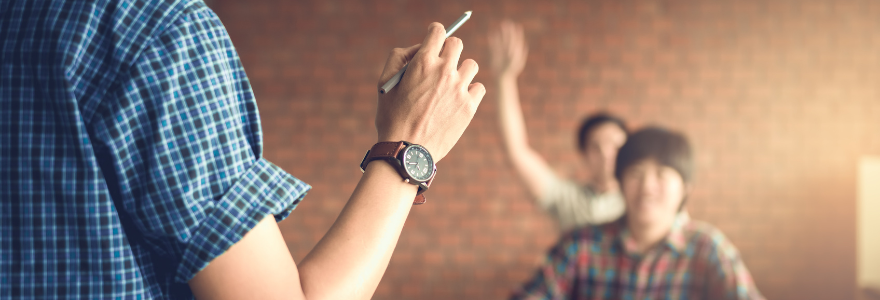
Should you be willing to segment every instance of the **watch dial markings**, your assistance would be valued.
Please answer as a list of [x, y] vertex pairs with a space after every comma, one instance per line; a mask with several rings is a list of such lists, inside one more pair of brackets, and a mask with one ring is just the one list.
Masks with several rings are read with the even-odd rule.
[[412, 178], [421, 181], [427, 180], [433, 172], [433, 161], [429, 153], [422, 147], [412, 147], [407, 150], [404, 163], [407, 173], [409, 173]]

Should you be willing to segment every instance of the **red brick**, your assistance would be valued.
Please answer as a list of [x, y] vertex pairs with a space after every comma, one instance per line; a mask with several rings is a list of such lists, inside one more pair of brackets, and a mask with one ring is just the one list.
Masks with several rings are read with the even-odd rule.
[[[429, 204], [413, 208], [386, 274], [373, 299], [502, 299], [531, 275], [539, 259], [558, 237], [554, 224], [533, 202], [507, 161], [498, 134], [496, 106], [486, 47], [486, 31], [503, 17], [524, 23], [530, 48], [528, 64], [520, 79], [522, 103], [532, 146], [563, 173], [576, 173], [572, 136], [581, 117], [602, 108], [625, 118], [633, 128], [655, 123], [687, 132], [696, 150], [698, 170], [689, 208], [695, 218], [717, 224], [737, 243], [762, 292], [770, 299], [851, 299], [854, 284], [854, 226], [850, 221], [855, 213], [852, 170], [856, 155], [880, 152], [880, 130], [876, 62], [880, 38], [872, 30], [880, 5], [851, 1], [709, 1], [625, 2], [609, 0], [549, 3], [530, 1], [454, 1], [440, 5], [414, 0], [353, 2], [259, 0], [255, 2], [216, 0], [210, 3], [228, 28], [258, 98], [264, 133], [263, 155], [315, 187], [281, 227], [294, 258], [301, 259], [329, 228], [359, 178], [356, 165], [362, 153], [375, 139], [376, 80], [391, 48], [419, 43], [429, 21], [450, 22], [461, 10], [474, 9], [474, 17], [455, 34], [466, 42], [463, 57], [473, 57], [483, 68], [477, 78], [490, 89], [471, 126], [442, 164], [436, 185], [429, 193]], [[824, 214], [835, 221], [832, 227], [816, 221]]]

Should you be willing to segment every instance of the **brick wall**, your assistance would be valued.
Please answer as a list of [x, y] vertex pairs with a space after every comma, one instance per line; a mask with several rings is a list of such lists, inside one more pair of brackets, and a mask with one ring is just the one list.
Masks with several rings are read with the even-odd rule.
[[579, 178], [584, 176], [575, 149], [574, 131], [582, 116], [603, 109], [627, 118], [633, 125], [658, 124], [686, 132], [695, 146], [698, 164], [695, 190], [688, 207], [694, 217], [716, 224], [739, 247], [762, 292], [771, 299], [853, 299], [855, 283], [855, 174], [858, 155], [880, 154], [880, 1], [655, 0], [449, 1], [346, 1], [216, 0], [211, 2], [230, 32], [254, 87], [262, 117], [266, 157], [314, 186], [308, 197], [281, 227], [294, 258], [300, 261], [334, 221], [360, 176], [357, 164], [376, 138], [373, 124], [377, 79], [390, 48], [420, 43], [430, 20], [448, 24], [466, 10], [474, 10], [474, 17], [456, 33], [465, 43], [463, 58], [474, 58], [485, 67], [477, 78], [489, 89], [482, 106], [456, 148], [442, 162], [428, 204], [413, 209], [375, 299], [500, 299], [529, 277], [543, 254], [558, 236], [552, 222], [536, 208], [504, 159], [498, 135], [495, 100], [488, 65], [485, 33], [505, 16], [525, 24], [531, 52], [521, 82], [523, 106], [532, 144], [560, 172]]

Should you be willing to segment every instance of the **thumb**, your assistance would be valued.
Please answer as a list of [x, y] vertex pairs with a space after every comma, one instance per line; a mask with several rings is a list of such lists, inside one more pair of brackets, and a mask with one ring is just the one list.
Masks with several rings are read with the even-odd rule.
[[417, 44], [406, 48], [394, 48], [389, 56], [379, 80], [378, 87], [382, 86], [411, 60], [420, 48], [422, 44]]

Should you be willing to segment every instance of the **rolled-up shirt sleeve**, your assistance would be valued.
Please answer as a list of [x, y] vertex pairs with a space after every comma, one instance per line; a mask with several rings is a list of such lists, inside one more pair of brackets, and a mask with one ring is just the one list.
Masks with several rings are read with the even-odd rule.
[[161, 263], [175, 281], [186, 282], [240, 239], [264, 217], [273, 214], [278, 221], [286, 218], [311, 187], [262, 157], [262, 138], [259, 115], [251, 88], [241, 63], [228, 35], [216, 15], [198, 1], [150, 41], [120, 80], [119, 89], [104, 98], [91, 122], [102, 148], [101, 159], [112, 164], [111, 170], [103, 167], [109, 188], [116, 191], [114, 201], [133, 227], [125, 229], [137, 232], [138, 243], [149, 248], [153, 262]]
[[552, 173], [544, 175], [544, 191], [538, 201], [539, 206], [556, 220], [561, 230], [565, 231], [582, 226], [603, 224], [616, 220], [625, 213], [625, 205], [621, 195], [617, 192], [598, 194], [587, 188], [579, 185], [574, 181], [563, 179]]

